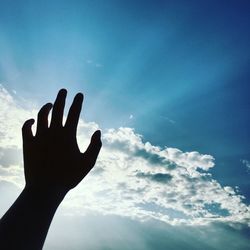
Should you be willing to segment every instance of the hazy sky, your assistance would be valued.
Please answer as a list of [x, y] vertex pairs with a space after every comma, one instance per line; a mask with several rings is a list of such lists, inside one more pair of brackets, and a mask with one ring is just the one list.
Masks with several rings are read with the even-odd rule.
[[181, 249], [221, 249], [248, 249], [250, 232], [250, 141], [249, 91], [250, 75], [249, 69], [250, 57], [250, 5], [249, 1], [191, 1], [123, 1], [115, 0], [63, 1], [0, 1], [0, 198], [0, 213], [4, 212], [17, 196], [24, 183], [23, 177], [20, 129], [25, 119], [35, 116], [40, 106], [49, 101], [53, 101], [59, 89], [63, 87], [69, 89], [68, 104], [72, 101], [73, 95], [79, 91], [85, 93], [85, 104], [78, 134], [79, 144], [83, 150], [91, 132], [98, 127], [102, 129], [104, 146], [95, 168], [82, 184], [67, 197], [56, 217], [51, 229], [45, 249]]

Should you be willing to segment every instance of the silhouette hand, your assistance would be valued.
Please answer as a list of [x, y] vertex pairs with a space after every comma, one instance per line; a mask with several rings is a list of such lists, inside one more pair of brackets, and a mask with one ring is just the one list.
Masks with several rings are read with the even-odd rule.
[[[100, 137], [102, 135], [98, 129], [92, 136], [91, 141], [87, 149], [84, 153], [81, 153], [78, 147], [76, 136], [77, 126], [81, 110], [83, 99], [83, 95], [79, 92], [75, 97], [68, 114], [65, 126], [62, 125], [63, 114], [67, 92], [65, 89], [61, 89], [58, 94], [54, 104], [48, 103], [41, 108], [38, 114], [37, 121], [37, 131], [35, 136], [33, 136], [31, 129], [34, 119], [27, 120], [24, 124], [22, 129], [23, 141], [24, 165], [25, 179], [27, 188], [54, 191], [65, 194], [71, 189], [73, 188], [85, 177], [95, 164], [98, 155], [102, 145]], [[53, 106], [51, 122], [50, 126], [48, 126], [48, 115], [52, 107]]]

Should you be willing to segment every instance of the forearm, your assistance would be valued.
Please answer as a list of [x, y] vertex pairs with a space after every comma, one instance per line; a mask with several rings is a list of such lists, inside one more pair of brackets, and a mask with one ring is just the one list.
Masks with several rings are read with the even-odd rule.
[[42, 249], [48, 230], [52, 220], [57, 208], [63, 199], [65, 195], [61, 193], [48, 190], [36, 190], [29, 188], [25, 188], [17, 199], [11, 207], [2, 218], [0, 221], [0, 248], [4, 250], [5, 249], [23, 249], [27, 250], [30, 249], [34, 250], [38, 249]]

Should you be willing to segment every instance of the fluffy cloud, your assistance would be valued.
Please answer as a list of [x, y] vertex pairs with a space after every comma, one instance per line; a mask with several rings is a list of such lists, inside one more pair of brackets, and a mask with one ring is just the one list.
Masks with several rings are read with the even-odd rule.
[[22, 142], [21, 139], [21, 131], [22, 123], [27, 119], [31, 117], [36, 117], [36, 111], [33, 107], [29, 107], [29, 110], [26, 109], [26, 104], [24, 101], [20, 101], [14, 100], [13, 96], [0, 84], [0, 103], [1, 101], [0, 110], [0, 117], [1, 121], [0, 126], [0, 147], [5, 149], [12, 148], [21, 149]]
[[[75, 194], [79, 195], [75, 203], [81, 203], [79, 197], [85, 197], [82, 207], [84, 207], [88, 210], [94, 210], [106, 214], [126, 215], [144, 220], [150, 217], [173, 224], [202, 224], [214, 221], [224, 221], [249, 223], [249, 207], [243, 203], [244, 197], [240, 195], [231, 187], [222, 187], [207, 171], [214, 166], [214, 158], [209, 155], [204, 155], [197, 152], [186, 152], [173, 148], [162, 148], [151, 145], [149, 142], [144, 143], [142, 136], [135, 133], [133, 129], [129, 128], [121, 128], [107, 130], [103, 136], [103, 148], [96, 167], [83, 185]], [[88, 193], [84, 192], [84, 188], [90, 191]]]
[[[200, 225], [210, 222], [224, 222], [249, 224], [250, 212], [250, 207], [243, 202], [244, 197], [239, 194], [236, 188], [220, 185], [208, 171], [215, 166], [214, 159], [211, 155], [201, 154], [197, 152], [184, 152], [178, 149], [167, 147], [163, 148], [153, 145], [149, 142], [145, 142], [142, 136], [137, 134], [134, 129], [122, 127], [117, 129], [110, 129], [103, 132], [103, 147], [95, 167], [82, 183], [69, 193], [63, 204], [62, 210], [65, 214], [82, 215], [90, 213], [125, 216], [143, 221], [151, 218], [172, 224]], [[20, 129], [24, 120], [30, 117], [34, 117], [37, 111], [33, 109], [29, 111], [16, 102], [8, 92], [1, 86], [0, 93], [1, 108], [0, 117], [3, 122], [0, 128], [0, 144], [1, 148], [0, 171], [0, 181], [7, 182], [19, 187], [23, 186], [23, 180], [21, 156]], [[86, 148], [91, 135], [99, 126], [95, 123], [87, 123], [80, 119], [78, 134], [78, 141], [81, 149]], [[19, 155], [15, 161], [9, 155]]]

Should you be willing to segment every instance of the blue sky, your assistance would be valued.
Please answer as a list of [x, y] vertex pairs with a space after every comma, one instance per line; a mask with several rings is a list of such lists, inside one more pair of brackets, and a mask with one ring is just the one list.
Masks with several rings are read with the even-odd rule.
[[[244, 204], [250, 205], [250, 130], [249, 71], [250, 45], [249, 15], [250, 5], [249, 1], [174, 1], [62, 1], [6, 1], [0, 0], [0, 82], [21, 106], [27, 105], [27, 99], [36, 109], [45, 102], [53, 100], [59, 88], [64, 87], [69, 90], [69, 100], [78, 91], [85, 93], [86, 99], [83, 118], [88, 122], [93, 121], [105, 131], [112, 128], [119, 132], [119, 127], [133, 127], [136, 134], [142, 134], [144, 142], [149, 141], [153, 146], [177, 148], [184, 152], [197, 151], [201, 154], [208, 154], [215, 158], [215, 167], [207, 167], [215, 180], [223, 186], [237, 187], [238, 193], [245, 197]], [[132, 133], [122, 133], [134, 138]]]

